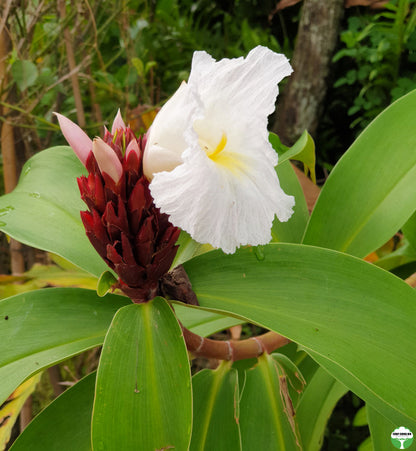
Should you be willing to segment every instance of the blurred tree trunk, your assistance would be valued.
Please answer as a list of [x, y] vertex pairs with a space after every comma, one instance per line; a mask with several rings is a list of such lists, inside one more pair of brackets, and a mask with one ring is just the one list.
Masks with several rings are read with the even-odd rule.
[[[6, 119], [9, 112], [7, 107], [3, 107], [1, 113], [3, 117], [3, 122], [1, 128], [1, 150], [3, 162], [3, 172], [5, 191], [7, 193], [13, 190], [17, 183], [17, 170], [16, 155], [14, 131], [13, 126]], [[22, 250], [23, 246], [17, 241], [10, 239], [10, 247], [11, 269], [12, 274], [18, 275], [23, 273], [25, 269], [25, 264]], [[3, 28], [0, 32], [0, 72], [1, 90], [3, 90], [7, 84], [6, 79], [7, 72], [6, 67], [6, 61], [10, 47], [6, 30]], [[7, 93], [2, 94], [2, 100], [7, 100]]]
[[327, 81], [330, 70], [331, 60], [338, 40], [340, 24], [344, 6], [344, 0], [304, 0], [294, 53], [291, 63], [294, 71], [283, 91], [278, 103], [276, 120], [272, 130], [279, 135], [283, 143], [291, 146], [306, 128], [312, 136], [316, 132], [327, 88]]

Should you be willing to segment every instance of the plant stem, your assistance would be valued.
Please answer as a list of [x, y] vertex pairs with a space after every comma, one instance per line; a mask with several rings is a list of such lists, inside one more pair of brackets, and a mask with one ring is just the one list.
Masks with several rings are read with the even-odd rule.
[[202, 337], [192, 332], [181, 325], [183, 334], [187, 348], [194, 356], [224, 360], [238, 361], [243, 359], [256, 358], [265, 352], [270, 353], [276, 349], [288, 344], [290, 340], [272, 331], [266, 333], [262, 335], [239, 341], [235, 340], [219, 341]]

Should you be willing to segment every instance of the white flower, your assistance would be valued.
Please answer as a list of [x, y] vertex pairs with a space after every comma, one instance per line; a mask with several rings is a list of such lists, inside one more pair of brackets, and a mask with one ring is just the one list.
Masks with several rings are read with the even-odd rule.
[[277, 155], [269, 143], [267, 127], [268, 116], [274, 111], [278, 88], [277, 83], [293, 71], [286, 57], [260, 46], [252, 50], [246, 58], [226, 59], [217, 62], [204, 51], [194, 52], [191, 71], [188, 83], [183, 82], [178, 90], [159, 112], [148, 134], [144, 157], [144, 173], [151, 180], [150, 187], [156, 206], [169, 215], [172, 223], [186, 231], [197, 241], [221, 248], [227, 253], [232, 253], [240, 245], [255, 245], [268, 243], [272, 237], [270, 231], [275, 214], [282, 221], [287, 221], [293, 213], [294, 198], [285, 194], [281, 188], [274, 167], [277, 163]]

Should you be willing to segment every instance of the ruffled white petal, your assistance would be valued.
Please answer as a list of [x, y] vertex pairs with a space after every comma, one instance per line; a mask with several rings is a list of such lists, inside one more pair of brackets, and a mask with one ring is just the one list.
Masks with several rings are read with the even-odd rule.
[[144, 154], [145, 172], [149, 179], [153, 178], [150, 188], [156, 204], [163, 212], [168, 214], [172, 223], [186, 231], [197, 241], [221, 248], [228, 253], [234, 252], [237, 246], [265, 244], [270, 241], [272, 223], [275, 215], [282, 221], [288, 220], [293, 213], [294, 197], [286, 195], [280, 187], [274, 167], [277, 163], [277, 156], [268, 140], [267, 122], [269, 114], [273, 111], [278, 90], [277, 83], [293, 71], [284, 55], [278, 55], [264, 47], [257, 47], [245, 58], [216, 61], [205, 52], [195, 52], [188, 85], [183, 85], [159, 113], [151, 129]]
[[198, 242], [210, 244], [215, 247], [222, 248], [225, 253], [233, 253], [238, 246], [249, 244], [255, 245], [268, 243], [271, 238], [271, 228], [275, 213], [282, 222], [288, 220], [293, 212], [294, 198], [285, 194], [280, 187], [274, 168], [267, 164], [258, 164], [255, 169], [247, 166], [246, 171], [237, 171], [231, 174], [227, 168], [222, 168], [208, 158], [204, 152], [187, 151], [185, 157], [186, 161], [172, 171], [156, 174], [150, 186], [152, 195], [156, 200], [162, 211], [169, 214], [171, 222], [186, 231]]

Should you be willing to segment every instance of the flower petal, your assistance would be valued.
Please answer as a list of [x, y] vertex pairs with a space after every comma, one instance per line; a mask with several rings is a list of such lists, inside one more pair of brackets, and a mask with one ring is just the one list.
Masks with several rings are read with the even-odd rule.
[[152, 125], [147, 134], [147, 139], [143, 159], [143, 168], [145, 176], [150, 180], [152, 179], [154, 174], [163, 171], [169, 171], [175, 168], [177, 165], [182, 163], [181, 155], [187, 146], [183, 132], [195, 119], [200, 111], [198, 103], [197, 97], [184, 81], [180, 87], [162, 108], [156, 117]]
[[86, 165], [86, 161], [90, 152], [92, 149], [92, 141], [84, 131], [76, 124], [64, 116], [58, 113], [54, 113], [58, 119], [59, 124], [62, 132], [67, 141], [84, 166]]
[[294, 200], [293, 196], [287, 196], [280, 187], [274, 168], [265, 159], [253, 168], [248, 164], [242, 171], [238, 170], [233, 173], [210, 160], [204, 152], [189, 153], [184, 164], [180, 165], [172, 171], [156, 174], [150, 186], [151, 192], [162, 212], [167, 213], [171, 222], [186, 231], [199, 243], [209, 243], [215, 247], [222, 248], [225, 253], [232, 253], [240, 245], [255, 245], [268, 243], [271, 238], [271, 228], [275, 213], [281, 221], [287, 221], [293, 213]]
[[111, 134], [114, 135], [118, 129], [126, 130], [126, 126], [122, 118], [120, 111], [120, 109], [118, 109], [118, 111], [114, 120], [112, 126]]
[[[257, 47], [244, 58], [216, 61], [205, 52], [195, 52], [188, 84], [180, 88], [174, 96], [162, 109], [156, 118], [150, 133], [150, 145], [146, 146], [145, 157], [154, 177], [149, 186], [157, 207], [169, 216], [172, 223], [186, 231], [197, 241], [219, 247], [228, 253], [234, 252], [237, 246], [267, 244], [270, 240], [272, 223], [275, 215], [282, 221], [287, 221], [293, 213], [294, 198], [285, 194], [281, 188], [274, 167], [277, 163], [278, 157], [269, 142], [267, 127], [268, 115], [273, 111], [278, 90], [277, 83], [292, 70], [286, 57], [275, 53], [264, 47]], [[176, 159], [172, 164], [163, 155], [172, 152]]]
[[192, 63], [192, 68], [188, 83], [190, 87], [197, 91], [202, 102], [206, 117], [226, 117], [230, 120], [237, 120], [241, 125], [241, 120], [246, 118], [247, 123], [261, 133], [264, 146], [263, 151], [275, 166], [277, 162], [277, 156], [269, 142], [267, 128], [269, 115], [274, 111], [276, 99], [279, 91], [278, 84], [283, 78], [290, 75], [293, 71], [285, 55], [275, 53], [266, 47], [258, 46], [249, 52], [246, 58], [224, 59], [217, 62], [204, 51], [195, 52]]
[[113, 149], [100, 138], [94, 138], [92, 145], [92, 150], [101, 172], [107, 174], [117, 185], [123, 173], [123, 169], [119, 159]]

